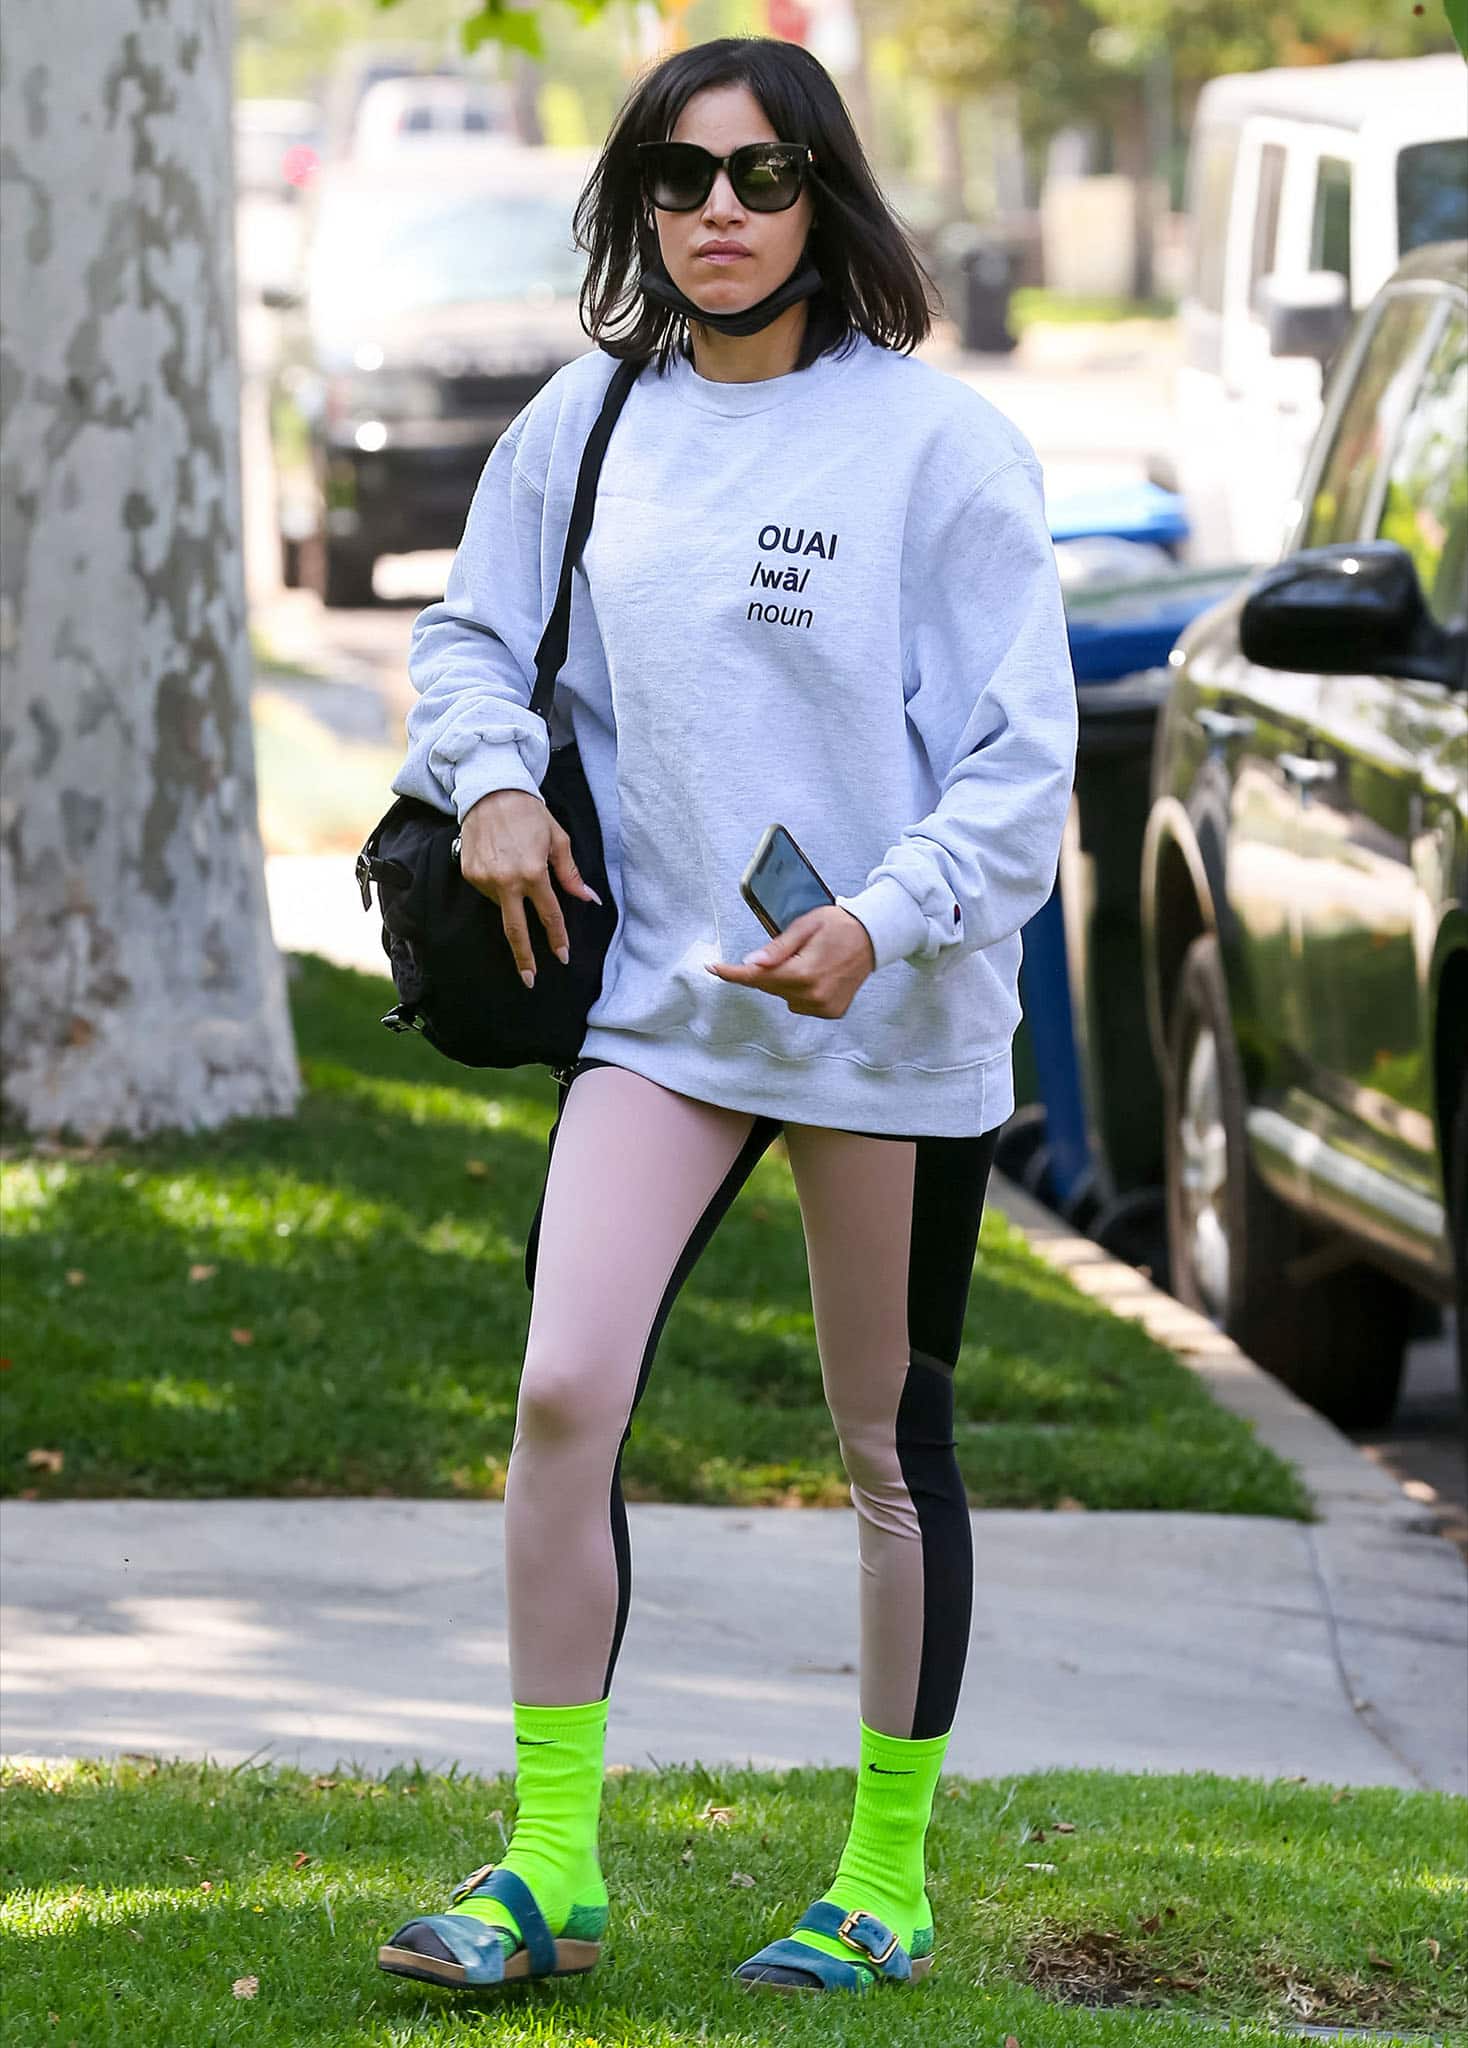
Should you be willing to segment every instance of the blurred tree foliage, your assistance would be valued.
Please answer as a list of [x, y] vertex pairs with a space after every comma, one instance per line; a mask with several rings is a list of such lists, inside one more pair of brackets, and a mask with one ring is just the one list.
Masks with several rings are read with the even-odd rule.
[[1260, 0], [1071, 0], [868, 0], [882, 25], [904, 34], [917, 72], [956, 94], [1012, 86], [1019, 94], [1022, 125], [1030, 137], [1045, 136], [1073, 123], [1120, 124], [1137, 120], [1140, 83], [1151, 63], [1166, 57], [1184, 117], [1203, 82], [1221, 73], [1367, 57], [1400, 57], [1451, 48], [1454, 40], [1440, 5], [1415, 13], [1407, 0], [1294, 0], [1288, 9], [1263, 5]]

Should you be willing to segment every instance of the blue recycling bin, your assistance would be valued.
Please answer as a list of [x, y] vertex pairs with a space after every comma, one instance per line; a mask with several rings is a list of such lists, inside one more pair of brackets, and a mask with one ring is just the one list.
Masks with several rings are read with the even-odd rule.
[[1058, 542], [1102, 536], [1158, 545], [1175, 552], [1187, 538], [1190, 530], [1181, 495], [1150, 482], [1140, 481], [1123, 485], [1074, 493], [1050, 508], [1048, 521], [1053, 541]]
[[[1055, 888], [1045, 906], [1023, 929], [1020, 992], [1045, 1122], [1045, 1192], [1066, 1213], [1161, 1182], [1162, 1087], [1152, 1057], [1143, 1001], [1139, 887], [1141, 847], [1150, 800], [1150, 759], [1157, 715], [1172, 683], [1167, 655], [1190, 620], [1232, 591], [1250, 568], [1230, 565], [1067, 594], [1067, 627], [1078, 697], [1079, 731], [1075, 791]], [[1154, 540], [1178, 510], [1156, 501], [1174, 496], [1149, 485], [1119, 495], [1124, 537]], [[1094, 495], [1080, 514], [1071, 500], [1051, 522], [1072, 537], [1099, 531], [1099, 508]], [[1145, 493], [1157, 518], [1145, 536], [1136, 529]]]

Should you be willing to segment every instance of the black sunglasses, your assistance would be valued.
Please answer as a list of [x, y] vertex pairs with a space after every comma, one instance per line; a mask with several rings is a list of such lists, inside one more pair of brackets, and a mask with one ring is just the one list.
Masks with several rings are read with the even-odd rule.
[[746, 144], [721, 159], [698, 145], [680, 141], [651, 141], [635, 145], [645, 193], [654, 208], [678, 212], [691, 211], [705, 203], [719, 169], [727, 169], [731, 184], [741, 204], [754, 211], [771, 212], [786, 210], [797, 201], [815, 157], [808, 145], [775, 141]]

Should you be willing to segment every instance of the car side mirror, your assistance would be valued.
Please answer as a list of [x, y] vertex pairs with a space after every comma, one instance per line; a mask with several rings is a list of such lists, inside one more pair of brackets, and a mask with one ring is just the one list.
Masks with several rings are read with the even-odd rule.
[[1255, 307], [1267, 330], [1270, 355], [1277, 357], [1310, 357], [1325, 367], [1335, 353], [1349, 326], [1350, 312], [1346, 280], [1338, 272], [1314, 271], [1289, 279], [1270, 273], [1259, 279], [1255, 294]]
[[1240, 648], [1246, 660], [1261, 667], [1315, 674], [1368, 674], [1439, 683], [1453, 690], [1468, 690], [1468, 631], [1448, 631], [1439, 625], [1428, 610], [1412, 557], [1396, 542], [1371, 541], [1303, 549], [1261, 574], [1247, 592], [1240, 616]]

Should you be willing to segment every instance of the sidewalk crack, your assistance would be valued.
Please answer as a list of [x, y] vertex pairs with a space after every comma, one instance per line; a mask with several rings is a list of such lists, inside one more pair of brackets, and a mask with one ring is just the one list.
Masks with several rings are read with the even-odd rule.
[[1420, 1789], [1432, 1789], [1429, 1779], [1400, 1751], [1377, 1721], [1371, 1703], [1357, 1694], [1349, 1676], [1340, 1636], [1340, 1628], [1327, 1577], [1316, 1543], [1315, 1524], [1302, 1526], [1312, 1570], [1326, 1622], [1332, 1657], [1341, 1690], [1354, 1715], [1369, 1735], [1401, 1766]]

